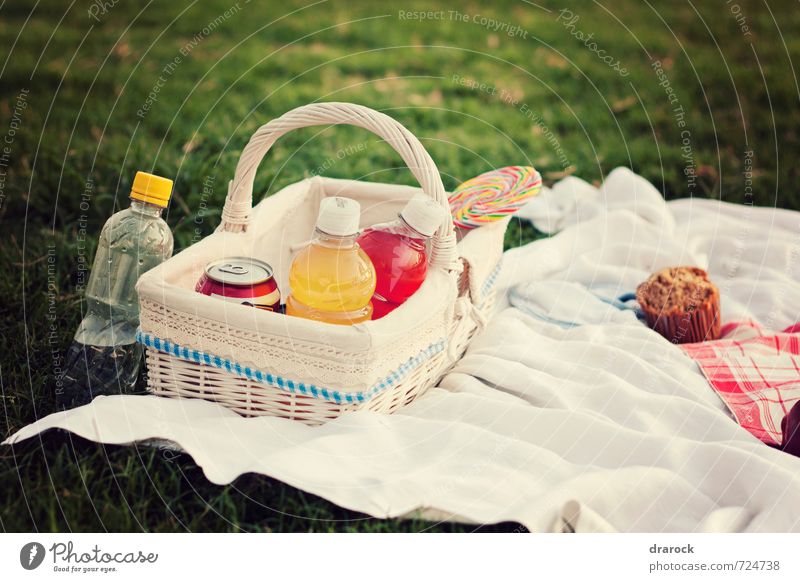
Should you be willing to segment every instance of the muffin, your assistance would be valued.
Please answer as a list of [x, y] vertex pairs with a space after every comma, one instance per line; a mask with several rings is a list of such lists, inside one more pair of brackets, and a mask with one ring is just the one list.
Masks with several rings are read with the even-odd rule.
[[718, 288], [708, 279], [707, 273], [699, 267], [668, 267], [655, 273], [638, 286], [636, 294], [637, 300], [649, 326], [670, 341], [677, 344], [698, 342], [717, 339], [720, 335], [720, 301]]

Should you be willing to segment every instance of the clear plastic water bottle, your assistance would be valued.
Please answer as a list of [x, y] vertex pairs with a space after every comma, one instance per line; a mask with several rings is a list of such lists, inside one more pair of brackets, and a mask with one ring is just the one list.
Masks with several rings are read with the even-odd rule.
[[100, 394], [131, 393], [135, 387], [142, 358], [142, 348], [135, 338], [139, 322], [139, 306], [135, 286], [140, 275], [161, 263], [172, 255], [174, 242], [171, 231], [161, 215], [171, 196], [173, 182], [168, 179], [137, 171], [130, 194], [131, 206], [115, 214], [108, 220], [102, 229], [94, 262], [86, 290], [87, 312], [76, 333], [67, 353], [65, 371], [57, 390], [56, 399], [58, 409], [69, 408], [87, 403]]

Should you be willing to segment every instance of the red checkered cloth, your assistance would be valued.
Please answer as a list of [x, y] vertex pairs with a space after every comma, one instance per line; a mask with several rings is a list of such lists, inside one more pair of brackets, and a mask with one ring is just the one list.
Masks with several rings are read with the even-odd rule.
[[800, 324], [796, 324], [779, 333], [766, 332], [759, 326], [751, 322], [737, 322], [723, 326], [720, 340], [681, 345], [687, 354], [696, 360], [711, 385], [729, 408], [740, 425], [762, 441], [775, 447], [785, 444], [781, 423], [800, 398]]

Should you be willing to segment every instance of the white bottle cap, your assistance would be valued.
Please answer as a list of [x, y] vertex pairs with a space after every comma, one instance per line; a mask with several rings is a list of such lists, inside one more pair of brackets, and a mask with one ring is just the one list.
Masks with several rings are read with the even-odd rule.
[[360, 204], [356, 201], [352, 199], [343, 197], [330, 197], [322, 200], [317, 221], [317, 228], [323, 232], [336, 236], [351, 236], [356, 234], [359, 228], [360, 214]]
[[431, 237], [442, 223], [447, 213], [441, 205], [425, 194], [418, 193], [410, 200], [400, 214], [404, 221], [415, 230], [426, 237]]

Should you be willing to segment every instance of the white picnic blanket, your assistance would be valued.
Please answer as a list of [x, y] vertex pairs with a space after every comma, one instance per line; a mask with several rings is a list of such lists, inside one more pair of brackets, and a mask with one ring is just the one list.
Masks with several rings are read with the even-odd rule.
[[242, 418], [210, 403], [134, 396], [102, 397], [82, 408], [49, 416], [19, 431], [5, 442], [14, 443], [56, 426], [95, 441], [113, 444], [164, 438], [186, 450], [214, 483], [228, 483], [246, 471], [267, 474], [345, 507], [379, 517], [402, 516], [421, 511], [428, 516], [485, 523], [514, 520], [534, 531], [800, 531], [800, 460], [762, 444], [734, 422], [693, 361], [680, 350], [638, 322], [633, 311], [619, 309], [608, 302], [619, 293], [631, 290], [653, 270], [669, 265], [692, 264], [707, 268], [722, 291], [723, 322], [748, 317], [769, 328], [782, 329], [800, 318], [800, 213], [687, 199], [666, 204], [653, 186], [625, 169], [617, 169], [599, 190], [574, 178], [565, 179], [522, 211], [542, 229], [561, 233], [506, 253], [501, 277], [502, 307], [451, 374], [415, 403], [390, 416], [361, 411], [316, 428], [276, 418]]

